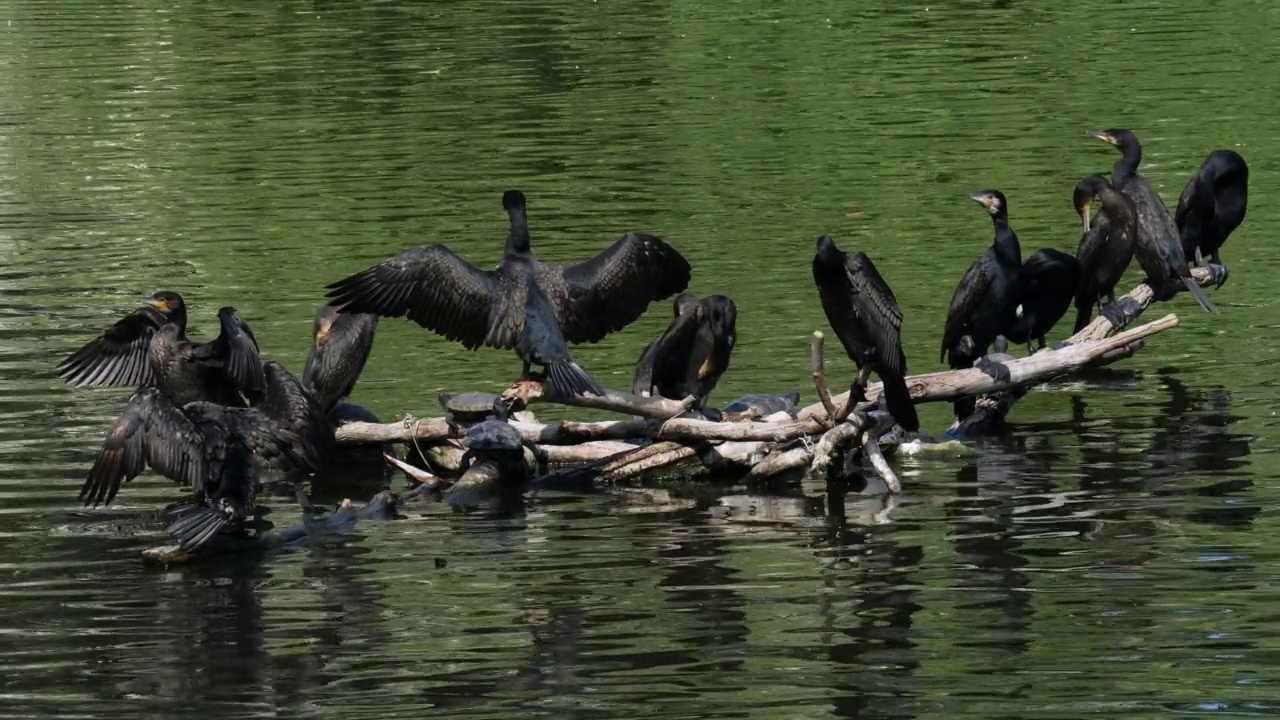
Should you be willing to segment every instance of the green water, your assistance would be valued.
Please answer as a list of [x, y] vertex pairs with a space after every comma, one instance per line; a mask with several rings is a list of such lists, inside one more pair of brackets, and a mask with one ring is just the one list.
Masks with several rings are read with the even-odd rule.
[[[497, 2], [57, 3], [0, 1], [0, 597], [0, 714], [11, 716], [658, 718], [1228, 717], [1280, 715], [1276, 673], [1277, 400], [1276, 213], [1280, 7], [1240, 0], [1208, 4], [1074, 2], [813, 3]], [[871, 254], [905, 309], [904, 344], [912, 372], [934, 371], [944, 311], [964, 267], [991, 242], [991, 222], [967, 194], [990, 186], [1005, 190], [1025, 254], [1043, 246], [1074, 250], [1079, 228], [1068, 197], [1077, 178], [1109, 169], [1116, 154], [1084, 131], [1128, 126], [1145, 142], [1143, 172], [1170, 202], [1209, 150], [1232, 146], [1252, 163], [1250, 215], [1223, 251], [1232, 274], [1208, 317], [1184, 294], [1148, 315], [1177, 312], [1182, 324], [1109, 373], [1032, 392], [1014, 408], [1008, 434], [972, 459], [901, 462], [906, 493], [890, 503], [789, 485], [671, 485], [690, 509], [637, 508], [615, 493], [539, 498], [510, 518], [472, 517], [432, 508], [422, 520], [364, 525], [349, 540], [237, 563], [167, 571], [143, 564], [137, 553], [163, 537], [149, 519], [179, 493], [150, 473], [127, 486], [112, 509], [80, 514], [74, 499], [108, 422], [121, 411], [127, 392], [69, 389], [51, 374], [55, 362], [156, 289], [180, 289], [194, 309], [195, 334], [212, 333], [218, 306], [236, 305], [268, 355], [300, 371], [323, 285], [414, 245], [441, 241], [480, 266], [498, 261], [507, 224], [498, 198], [512, 186], [528, 193], [535, 251], [549, 261], [583, 260], [630, 229], [662, 235], [694, 264], [693, 292], [730, 294], [737, 302], [739, 347], [714, 399], [799, 388], [809, 402], [808, 333], [825, 326], [808, 266], [819, 233]], [[386, 320], [355, 398], [386, 418], [435, 412], [438, 391], [502, 388], [520, 371], [512, 353], [464, 350], [403, 320]], [[665, 324], [666, 303], [624, 331], [574, 354], [605, 385], [625, 387], [640, 350]], [[925, 429], [942, 431], [948, 408], [922, 407]], [[297, 520], [285, 496], [271, 500], [276, 522]], [[367, 483], [332, 491], [366, 498]]]

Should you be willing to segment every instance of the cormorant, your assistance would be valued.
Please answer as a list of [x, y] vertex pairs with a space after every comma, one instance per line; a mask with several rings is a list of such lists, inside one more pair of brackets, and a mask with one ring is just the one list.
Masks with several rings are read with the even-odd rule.
[[891, 289], [878, 272], [870, 258], [862, 252], [847, 253], [839, 249], [830, 236], [823, 234], [818, 241], [812, 271], [824, 313], [851, 360], [860, 370], [849, 388], [855, 399], [864, 397], [869, 373], [874, 370], [882, 381], [884, 395], [889, 412], [902, 428], [912, 431], [919, 430], [918, 418], [905, 378], [908, 369], [900, 338], [902, 312]]
[[[1210, 255], [1215, 266], [1222, 267], [1219, 250], [1233, 230], [1243, 221], [1247, 209], [1248, 166], [1240, 154], [1228, 149], [1220, 149], [1212, 152], [1205, 160], [1183, 190], [1173, 218], [1180, 234], [1184, 256], [1198, 265], [1206, 265], [1203, 255]], [[1226, 278], [1225, 270], [1214, 270], [1216, 282], [1219, 288]]]
[[325, 304], [318, 310], [314, 322], [312, 347], [307, 358], [302, 378], [303, 385], [309, 387], [323, 409], [330, 412], [343, 399], [350, 395], [371, 352], [379, 316], [375, 314], [361, 313], [339, 313], [333, 305]]
[[214, 340], [203, 344], [190, 342], [185, 336], [187, 319], [185, 304], [178, 292], [162, 291], [146, 299], [148, 306], [135, 310], [57, 365], [57, 374], [73, 386], [133, 386], [154, 385], [168, 394], [175, 404], [205, 401], [242, 408], [245, 403], [238, 390], [252, 397], [260, 396], [264, 384], [261, 361], [254, 335], [232, 307], [219, 309], [221, 332]]
[[1177, 228], [1163, 201], [1146, 180], [1136, 173], [1142, 157], [1140, 142], [1134, 133], [1123, 128], [1089, 132], [1120, 150], [1122, 157], [1114, 163], [1111, 183], [1133, 201], [1137, 212], [1138, 238], [1136, 253], [1156, 300], [1170, 300], [1182, 286], [1189, 290], [1208, 313], [1217, 311], [1191, 276]]
[[[941, 355], [952, 369], [972, 367], [982, 357], [997, 335], [1007, 332], [1016, 319], [1017, 298], [1016, 291], [1022, 263], [1018, 238], [1008, 222], [1006, 197], [998, 190], [988, 190], [972, 194], [970, 198], [980, 203], [993, 218], [994, 238], [992, 246], [971, 264], [956, 288], [948, 310], [941, 346]], [[973, 410], [974, 398], [963, 398], [954, 402], [957, 417], [963, 419]]]
[[[1008, 341], [1027, 344], [1029, 354], [1046, 347], [1046, 335], [1067, 312], [1076, 294], [1080, 275], [1080, 269], [1076, 258], [1069, 254], [1045, 247], [1034, 253], [1022, 264], [1019, 276], [1015, 320], [1006, 333]], [[1032, 340], [1036, 341], [1038, 347], [1033, 347]]]
[[522, 378], [528, 376], [530, 363], [543, 364], [549, 384], [563, 396], [605, 393], [570, 357], [566, 343], [595, 342], [635, 321], [651, 303], [686, 289], [691, 274], [688, 262], [673, 248], [654, 236], [629, 233], [589, 261], [565, 267], [543, 263], [532, 255], [527, 224], [525, 196], [517, 190], [506, 191], [502, 199], [511, 223], [502, 262], [492, 271], [482, 270], [464, 261], [441, 244], [411, 249], [369, 269], [330, 284], [328, 295], [341, 312], [360, 312], [392, 317], [404, 316], [473, 350], [483, 345], [514, 350], [525, 363]]
[[728, 366], [736, 338], [736, 305], [728, 296], [712, 295], [700, 299], [688, 293], [680, 293], [673, 302], [674, 318], [659, 338], [644, 350], [636, 366], [632, 386], [632, 394], [643, 395], [655, 391], [659, 396], [678, 401], [692, 395], [697, 398], [696, 407], [702, 407]]
[[[1105, 296], [1109, 304], [1115, 302], [1114, 290], [1132, 260], [1138, 236], [1136, 209], [1133, 202], [1104, 178], [1095, 175], [1084, 178], [1076, 186], [1073, 198], [1075, 208], [1081, 219], [1083, 230], [1076, 257], [1080, 270], [1080, 279], [1075, 298], [1077, 313], [1074, 332], [1080, 332], [1090, 323], [1094, 303], [1099, 304], [1099, 313], [1106, 314], [1116, 328], [1122, 326], [1121, 315], [1109, 314], [1108, 309], [1101, 306], [1101, 299]], [[1103, 207], [1093, 219], [1089, 214], [1094, 197], [1101, 198]]]
[[157, 387], [143, 387], [132, 396], [124, 414], [111, 425], [100, 452], [79, 494], [85, 505], [109, 504], [123, 483], [139, 475], [148, 465], [163, 475], [195, 490], [195, 504], [178, 509], [173, 516], [168, 532], [187, 550], [199, 546], [220, 529], [252, 514], [257, 465], [287, 472], [315, 470], [332, 443], [333, 428], [326, 416], [296, 378], [276, 362], [265, 363], [265, 392], [262, 402], [252, 408], [227, 407], [208, 402], [175, 403], [167, 393]]

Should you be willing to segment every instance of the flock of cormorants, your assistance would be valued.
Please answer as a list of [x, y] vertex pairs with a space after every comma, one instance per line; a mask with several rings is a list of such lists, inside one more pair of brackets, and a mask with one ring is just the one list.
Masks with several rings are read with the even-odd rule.
[[[220, 335], [204, 344], [186, 338], [187, 310], [180, 294], [162, 291], [60, 363], [57, 373], [74, 386], [137, 386], [122, 416], [113, 422], [79, 495], [86, 505], [107, 503], [147, 466], [193, 490], [194, 500], [170, 512], [167, 530], [184, 550], [196, 549], [223, 529], [236, 529], [253, 514], [258, 471], [309, 472], [321, 468], [334, 450], [334, 428], [343, 421], [376, 419], [362, 408], [346, 403], [370, 353], [379, 317], [405, 317], [470, 349], [486, 346], [516, 351], [527, 380], [535, 363], [552, 392], [564, 396], [606, 393], [570, 356], [569, 343], [597, 342], [637, 320], [652, 303], [675, 295], [672, 321], [644, 350], [635, 369], [632, 393], [691, 401], [691, 411], [717, 418], [705, 401], [727, 368], [736, 337], [736, 305], [723, 294], [699, 298], [684, 292], [692, 276], [689, 264], [676, 250], [658, 237], [630, 232], [590, 260], [567, 267], [544, 263], [532, 254], [524, 195], [512, 189], [502, 197], [511, 225], [502, 259], [493, 271], [476, 268], [442, 245], [414, 248], [328, 286], [329, 301], [316, 314], [312, 345], [301, 380], [278, 363], [261, 359], [254, 335], [232, 307], [219, 310]], [[993, 189], [971, 195], [993, 218], [994, 242], [965, 272], [951, 299], [941, 342], [941, 355], [951, 368], [978, 367], [998, 377], [1003, 366], [989, 360], [987, 349], [1004, 337], [1035, 352], [1075, 300], [1077, 332], [1090, 322], [1094, 308], [1120, 326], [1124, 322], [1113, 291], [1135, 254], [1158, 301], [1186, 287], [1209, 313], [1215, 308], [1190, 276], [1188, 262], [1208, 266], [1219, 287], [1226, 278], [1219, 249], [1246, 214], [1248, 167], [1232, 150], [1213, 151], [1185, 187], [1173, 216], [1138, 170], [1142, 148], [1133, 132], [1117, 129], [1092, 133], [1121, 150], [1110, 180], [1094, 175], [1077, 183], [1073, 202], [1084, 229], [1076, 255], [1043, 248], [1023, 262], [1004, 193]], [[818, 241], [811, 268], [823, 310], [858, 372], [851, 386], [855, 398], [863, 397], [871, 370], [884, 382], [883, 402], [899, 425], [914, 432], [920, 426], [906, 382], [907, 364], [900, 340], [902, 313], [891, 289], [866, 253], [843, 251], [825, 234]], [[972, 411], [972, 399], [956, 402], [958, 418]]]

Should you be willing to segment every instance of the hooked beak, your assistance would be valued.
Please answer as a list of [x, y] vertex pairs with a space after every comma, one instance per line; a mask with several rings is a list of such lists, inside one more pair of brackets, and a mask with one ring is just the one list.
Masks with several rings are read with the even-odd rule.
[[969, 196], [971, 199], [979, 203], [986, 209], [990, 210], [996, 201], [994, 197], [987, 193], [977, 192], [979, 193], [974, 193]]
[[1116, 145], [1116, 139], [1106, 131], [1102, 130], [1091, 130], [1086, 133], [1112, 145]]
[[1091, 228], [1091, 203], [1085, 203], [1079, 210], [1082, 221], [1084, 232], [1089, 232]]
[[162, 312], [168, 312], [170, 308], [168, 302], [163, 299], [152, 296], [144, 299], [144, 303]]
[[316, 331], [314, 339], [314, 346], [318, 348], [325, 342], [330, 331], [330, 326], [323, 326]]

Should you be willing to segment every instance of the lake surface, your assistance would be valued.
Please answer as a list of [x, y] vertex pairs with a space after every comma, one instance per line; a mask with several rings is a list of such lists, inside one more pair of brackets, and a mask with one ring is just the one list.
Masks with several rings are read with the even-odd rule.
[[[1277, 521], [1279, 221], [1275, 209], [1280, 103], [1271, 88], [1280, 60], [1280, 6], [1243, 0], [1206, 4], [1074, 2], [806, 3], [509, 2], [57, 3], [0, 1], [0, 455], [0, 714], [8, 717], [927, 718], [1232, 717], [1280, 715]], [[545, 260], [583, 260], [630, 229], [662, 235], [694, 264], [693, 293], [728, 293], [739, 303], [738, 350], [714, 399], [799, 388], [809, 403], [808, 333], [825, 325], [808, 268], [819, 233], [871, 254], [903, 304], [910, 370], [934, 371], [945, 308], [964, 267], [991, 242], [991, 222], [967, 194], [991, 186], [1005, 190], [1023, 249], [1074, 248], [1079, 236], [1069, 192], [1079, 177], [1108, 170], [1117, 155], [1085, 130], [1128, 126], [1145, 141], [1143, 172], [1170, 202], [1209, 150], [1233, 146], [1252, 163], [1250, 216], [1223, 250], [1232, 272], [1211, 318], [1183, 294], [1146, 316], [1177, 312], [1182, 323], [1110, 371], [1032, 391], [1012, 412], [1008, 434], [965, 458], [900, 461], [906, 493], [889, 501], [787, 484], [668, 483], [657, 488], [691, 504], [653, 505], [616, 492], [539, 497], [509, 517], [463, 515], [432, 506], [418, 519], [360, 526], [351, 538], [243, 561], [168, 570], [143, 562], [139, 551], [164, 541], [155, 514], [181, 494], [152, 473], [128, 485], [112, 508], [81, 512], [74, 498], [125, 390], [70, 389], [53, 376], [53, 364], [156, 289], [180, 289], [192, 307], [195, 336], [213, 334], [218, 306], [233, 304], [252, 325], [264, 352], [300, 372], [323, 285], [414, 245], [442, 241], [478, 265], [497, 262], [506, 230], [499, 196], [513, 186], [528, 193], [535, 248]], [[438, 391], [498, 390], [520, 372], [510, 352], [468, 352], [403, 320], [386, 320], [355, 398], [385, 418], [436, 413]], [[664, 302], [630, 328], [574, 354], [604, 385], [626, 387], [635, 358], [668, 317]], [[368, 498], [375, 479], [322, 488], [328, 498]], [[287, 492], [268, 501], [279, 525], [300, 517]], [[922, 407], [925, 430], [943, 431], [949, 407]], [[851, 370], [829, 347], [830, 372]]]

